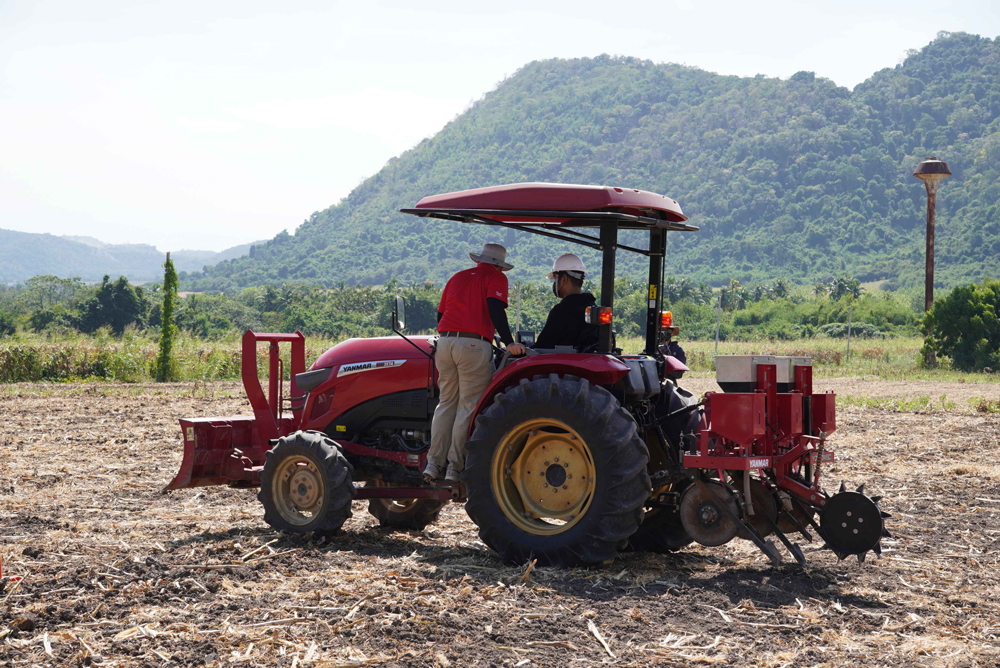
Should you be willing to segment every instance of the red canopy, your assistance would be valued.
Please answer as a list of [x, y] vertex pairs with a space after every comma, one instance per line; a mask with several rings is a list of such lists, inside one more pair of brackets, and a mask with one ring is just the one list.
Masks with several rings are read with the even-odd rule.
[[[414, 209], [404, 209], [405, 212], [420, 215], [419, 210], [431, 210], [452, 217], [460, 217], [464, 214], [480, 220], [527, 224], [592, 226], [602, 214], [615, 213], [638, 217], [645, 220], [626, 221], [624, 216], [618, 219], [621, 227], [644, 227], [657, 226], [658, 221], [681, 223], [687, 219], [676, 201], [665, 196], [646, 191], [616, 187], [542, 183], [517, 183], [429, 196], [420, 200]], [[564, 211], [576, 214], [564, 218], [552, 214]], [[592, 218], [582, 215], [587, 213], [598, 214]]]

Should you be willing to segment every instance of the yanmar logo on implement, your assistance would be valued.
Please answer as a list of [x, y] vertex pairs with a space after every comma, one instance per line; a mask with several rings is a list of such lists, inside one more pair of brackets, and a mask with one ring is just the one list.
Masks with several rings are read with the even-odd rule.
[[337, 373], [337, 377], [368, 371], [380, 369], [398, 367], [405, 363], [405, 359], [398, 360], [387, 360], [364, 362], [342, 365]]

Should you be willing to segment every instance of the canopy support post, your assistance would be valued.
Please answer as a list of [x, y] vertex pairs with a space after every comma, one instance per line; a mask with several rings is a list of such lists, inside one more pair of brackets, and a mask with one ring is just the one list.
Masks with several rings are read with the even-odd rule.
[[659, 229], [650, 229], [649, 247], [650, 255], [648, 282], [646, 339], [645, 354], [652, 356], [656, 354], [661, 323], [660, 313], [663, 302], [663, 288], [662, 279], [665, 251], [666, 232]]
[[[607, 221], [600, 224], [600, 238], [602, 254], [601, 285], [601, 306], [613, 309], [614, 295], [615, 269], [618, 229], [616, 221]], [[606, 354], [613, 353], [613, 323], [599, 326], [599, 352]]]

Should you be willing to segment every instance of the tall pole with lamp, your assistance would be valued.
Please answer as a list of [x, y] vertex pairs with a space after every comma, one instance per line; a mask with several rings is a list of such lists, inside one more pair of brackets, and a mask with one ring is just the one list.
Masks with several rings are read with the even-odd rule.
[[934, 259], [935, 212], [936, 202], [936, 194], [941, 181], [952, 174], [946, 162], [930, 157], [917, 165], [913, 175], [923, 180], [927, 194], [926, 239], [925, 297], [925, 312], [931, 309], [933, 301]]
[[[947, 163], [934, 157], [929, 157], [917, 165], [913, 175], [924, 182], [927, 194], [926, 235], [925, 297], [925, 313], [930, 310], [933, 303], [934, 279], [934, 246], [936, 195], [940, 182], [952, 174]], [[933, 363], [933, 353], [928, 353], [927, 363]]]

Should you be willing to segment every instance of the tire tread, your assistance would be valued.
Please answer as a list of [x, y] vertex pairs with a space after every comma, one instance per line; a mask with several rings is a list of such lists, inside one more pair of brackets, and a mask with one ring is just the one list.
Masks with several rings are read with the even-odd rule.
[[[270, 526], [288, 533], [326, 535], [336, 533], [352, 515], [352, 504], [358, 493], [353, 484], [353, 467], [334, 442], [321, 432], [309, 431], [298, 431], [281, 439], [265, 456], [265, 464], [261, 472], [261, 486], [257, 496], [265, 510], [264, 519]], [[274, 506], [274, 501], [271, 495], [271, 477], [277, 464], [287, 451], [294, 449], [305, 450], [324, 472], [329, 489], [327, 495], [328, 507], [321, 517], [307, 525], [295, 526], [284, 520]]]

